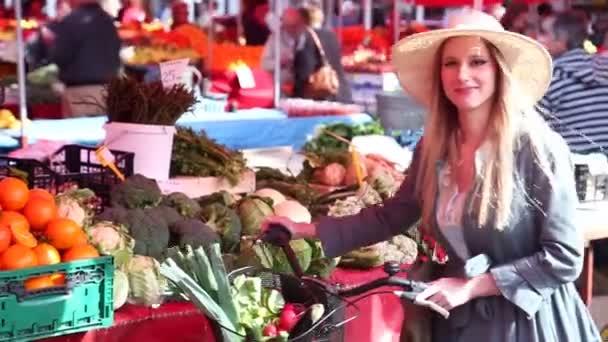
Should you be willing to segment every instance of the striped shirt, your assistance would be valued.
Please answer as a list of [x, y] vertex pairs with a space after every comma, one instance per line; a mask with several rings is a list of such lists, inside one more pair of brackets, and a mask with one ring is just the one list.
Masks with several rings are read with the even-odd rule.
[[553, 79], [549, 88], [543, 99], [539, 102], [538, 107], [555, 131], [562, 135], [573, 153], [581, 153], [602, 152], [608, 155], [608, 57], [589, 54], [582, 49], [575, 49], [565, 53], [554, 60], [554, 70]]

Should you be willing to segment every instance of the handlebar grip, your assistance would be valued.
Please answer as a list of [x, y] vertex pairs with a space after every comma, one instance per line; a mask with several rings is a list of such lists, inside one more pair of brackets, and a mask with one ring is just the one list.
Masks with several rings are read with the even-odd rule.
[[265, 232], [262, 233], [261, 240], [268, 243], [278, 246], [283, 246], [288, 244], [292, 237], [292, 235], [288, 228], [281, 224], [277, 223], [270, 223]]

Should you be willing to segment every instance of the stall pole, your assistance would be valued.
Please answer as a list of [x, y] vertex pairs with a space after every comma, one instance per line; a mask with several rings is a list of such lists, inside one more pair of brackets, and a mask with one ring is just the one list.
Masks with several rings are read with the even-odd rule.
[[371, 30], [372, 26], [372, 0], [363, 0], [363, 11], [364, 19], [363, 17], [364, 23], [364, 27], [365, 31], [367, 31]]
[[274, 77], [274, 107], [278, 109], [281, 95], [281, 38], [280, 19], [282, 12], [282, 0], [274, 0], [274, 6], [275, 18], [278, 18], [271, 24], [275, 25], [273, 32], [274, 42]]
[[343, 17], [342, 8], [343, 4], [343, 0], [335, 0], [337, 1], [337, 5], [338, 11], [336, 21], [336, 29], [338, 37], [338, 42], [342, 47], [342, 35]]
[[393, 0], [393, 19], [392, 17], [393, 25], [393, 42], [396, 43], [398, 42], [400, 35], [400, 18], [401, 20], [400, 11], [400, 4], [402, 0]]
[[15, 14], [17, 22], [17, 33], [16, 31], [17, 39], [17, 72], [19, 96], [19, 115], [21, 122], [21, 147], [24, 148], [28, 146], [28, 140], [26, 134], [26, 128], [25, 130], [27, 115], [26, 91], [25, 68], [24, 45], [23, 39], [22, 18], [22, 4], [21, 0], [15, 0]]
[[207, 48], [207, 57], [204, 63], [208, 65], [204, 66], [206, 65], [202, 66], [209, 71], [209, 75], [208, 75], [210, 82], [214, 76], [212, 75], [213, 69], [213, 53], [214, 31], [214, 13], [213, 0], [208, 0], [207, 7], [208, 12], [210, 18], [208, 27]]

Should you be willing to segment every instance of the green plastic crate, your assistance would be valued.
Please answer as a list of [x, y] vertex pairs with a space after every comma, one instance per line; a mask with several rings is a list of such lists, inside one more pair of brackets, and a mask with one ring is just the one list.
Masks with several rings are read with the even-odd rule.
[[[113, 321], [113, 257], [105, 256], [93, 259], [81, 260], [48, 266], [12, 271], [0, 272], [0, 341], [24, 341], [79, 332], [112, 325]], [[33, 276], [47, 275], [62, 272], [66, 277], [66, 285], [35, 291], [26, 291], [23, 284], [25, 280]]]

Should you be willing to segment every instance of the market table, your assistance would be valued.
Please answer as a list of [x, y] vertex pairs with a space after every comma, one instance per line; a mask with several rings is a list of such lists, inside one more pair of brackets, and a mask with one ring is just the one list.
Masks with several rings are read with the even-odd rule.
[[590, 308], [593, 294], [594, 255], [593, 246], [593, 241], [608, 238], [608, 201], [594, 201], [580, 204], [578, 210], [578, 221], [583, 230], [585, 242], [585, 252], [583, 270], [580, 279], [580, 290], [581, 296], [586, 305]]
[[[196, 111], [184, 114], [176, 124], [198, 130], [205, 130], [210, 137], [232, 149], [241, 149], [260, 148], [280, 146], [291, 146], [296, 150], [301, 148], [318, 125], [337, 122], [355, 124], [370, 122], [372, 118], [366, 114], [359, 114], [327, 116], [318, 116], [290, 118], [284, 113], [278, 110], [268, 109], [253, 109], [238, 111], [233, 113]], [[36, 140], [41, 139], [88, 145], [98, 145], [105, 137], [104, 124], [108, 119], [104, 116], [99, 117], [77, 118], [54, 120], [34, 120], [28, 129], [29, 142], [34, 144]], [[7, 150], [18, 148], [19, 130], [0, 130], [0, 149]]]

